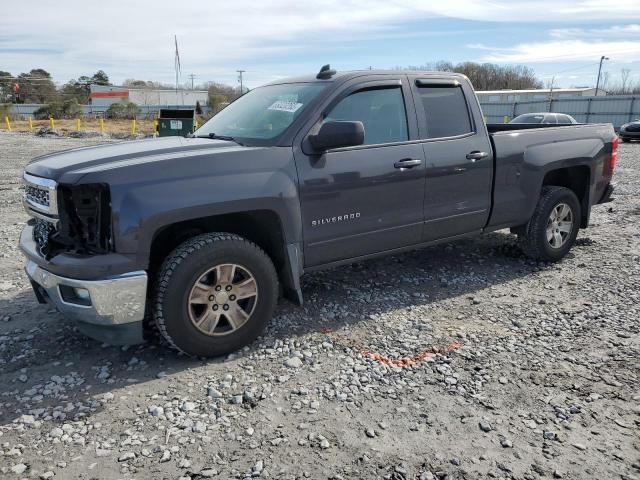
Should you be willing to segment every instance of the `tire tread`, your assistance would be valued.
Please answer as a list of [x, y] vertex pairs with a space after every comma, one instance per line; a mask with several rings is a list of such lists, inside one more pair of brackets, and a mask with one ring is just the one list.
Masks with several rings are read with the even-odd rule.
[[[166, 318], [164, 314], [163, 302], [167, 292], [170, 279], [177, 268], [191, 255], [197, 251], [224, 242], [239, 242], [245, 248], [254, 250], [258, 255], [264, 257], [266, 264], [272, 271], [272, 277], [277, 280], [277, 273], [269, 256], [259, 246], [245, 238], [232, 233], [218, 232], [212, 232], [198, 235], [184, 242], [166, 257], [157, 275], [154, 287], [152, 313], [153, 319], [162, 339], [168, 346], [185, 354], [190, 355], [178, 346], [169, 334], [166, 324]], [[277, 302], [277, 292], [274, 299]], [[277, 287], [274, 291], [278, 291]]]
[[[549, 185], [543, 187], [537, 204], [534, 212], [528, 223], [524, 226], [523, 233], [518, 235], [518, 242], [525, 255], [535, 260], [544, 261], [553, 261], [545, 253], [542, 249], [542, 244], [540, 240], [541, 229], [546, 229], [546, 223], [548, 219], [545, 213], [550, 204], [557, 195], [569, 193], [575, 197], [574, 192], [565, 187]], [[579, 218], [579, 212], [573, 212], [575, 218]], [[573, 228], [578, 229], [578, 223]]]

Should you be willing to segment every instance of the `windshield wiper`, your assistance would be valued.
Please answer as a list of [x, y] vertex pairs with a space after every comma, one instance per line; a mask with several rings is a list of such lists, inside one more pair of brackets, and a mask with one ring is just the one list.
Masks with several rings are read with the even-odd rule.
[[206, 138], [222, 140], [231, 141], [241, 146], [245, 145], [239, 141], [235, 138], [231, 136], [222, 135], [218, 135], [214, 133], [210, 133], [206, 136], [202, 136], [200, 135], [196, 137], [201, 138]]

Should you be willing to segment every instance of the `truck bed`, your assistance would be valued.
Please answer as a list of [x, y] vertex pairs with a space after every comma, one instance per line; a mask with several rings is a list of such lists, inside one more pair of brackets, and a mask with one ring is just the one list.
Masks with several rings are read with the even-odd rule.
[[[494, 169], [493, 209], [486, 230], [492, 230], [526, 223], [532, 214], [547, 173], [553, 170], [568, 169], [583, 176], [588, 189], [583, 198], [583, 213], [588, 212], [591, 205], [598, 203], [611, 179], [612, 171], [610, 167], [611, 143], [615, 133], [611, 124], [538, 125], [534, 124], [496, 124], [487, 126], [494, 151]], [[588, 221], [588, 217], [583, 217], [584, 227]]]

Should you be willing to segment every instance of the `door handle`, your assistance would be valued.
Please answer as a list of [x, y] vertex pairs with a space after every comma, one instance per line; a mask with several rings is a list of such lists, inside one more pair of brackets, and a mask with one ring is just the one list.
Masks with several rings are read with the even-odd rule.
[[398, 169], [406, 169], [415, 167], [421, 164], [423, 160], [417, 159], [404, 159], [398, 161], [394, 163], [394, 167]]
[[487, 157], [488, 157], [488, 153], [479, 151], [475, 151], [468, 153], [466, 156], [467, 159], [472, 161], [473, 162], [483, 159]]

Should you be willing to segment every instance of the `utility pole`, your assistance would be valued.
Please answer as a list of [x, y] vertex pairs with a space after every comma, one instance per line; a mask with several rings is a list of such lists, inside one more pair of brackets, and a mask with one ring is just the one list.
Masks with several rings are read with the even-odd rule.
[[601, 75], [602, 65], [604, 60], [609, 60], [609, 57], [607, 57], [603, 55], [600, 60], [596, 88], [595, 95], [597, 98], [598, 94], [599, 86]]
[[191, 89], [194, 90], [194, 79], [196, 75], [194, 75], [193, 73], [189, 75], [189, 77], [191, 80]]
[[243, 87], [243, 73], [246, 71], [244, 70], [237, 70], [237, 71], [239, 74], [240, 92], [240, 96], [242, 96], [244, 92]]
[[555, 77], [555, 74], [552, 78], [550, 88], [549, 98], [548, 111], [551, 112], [552, 110], [553, 89], [554, 85]]

